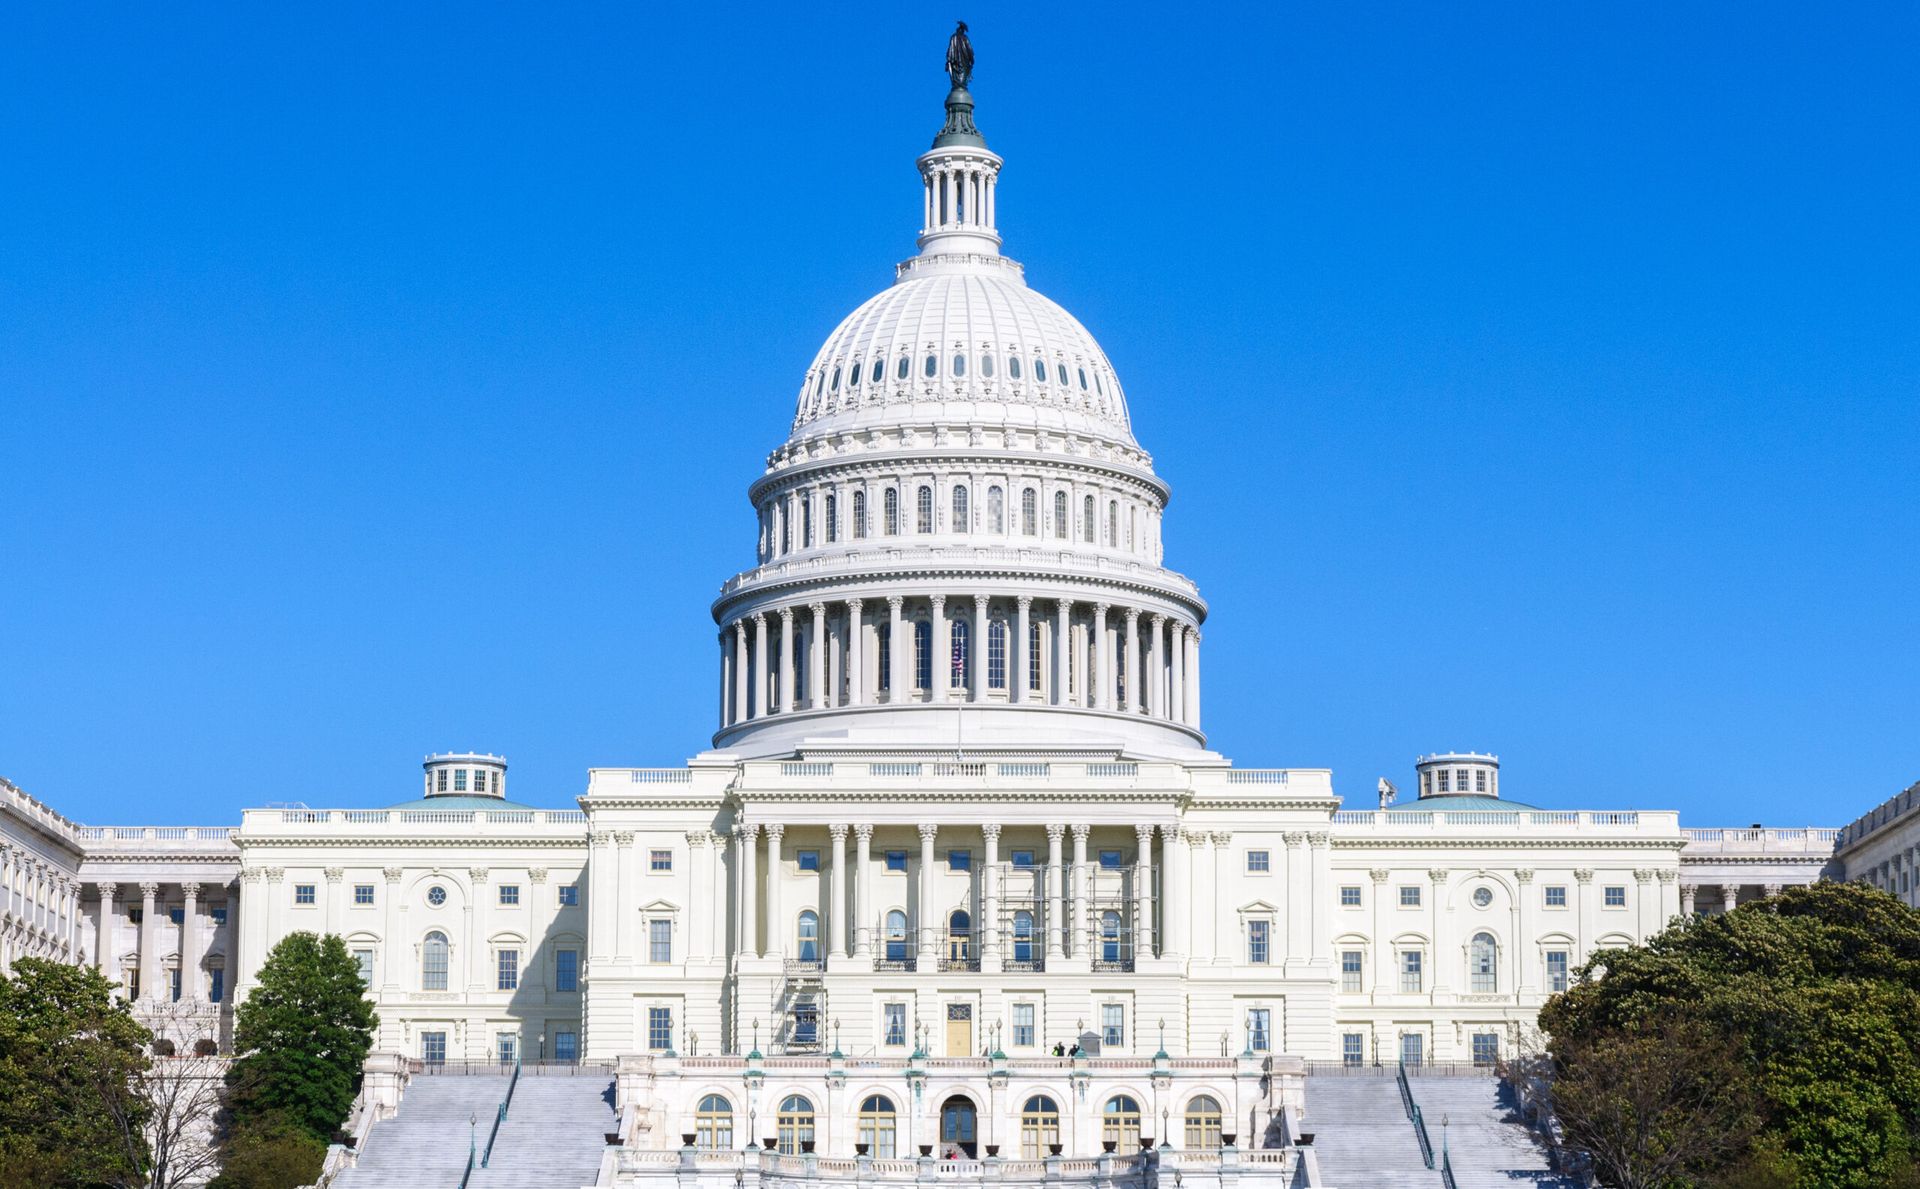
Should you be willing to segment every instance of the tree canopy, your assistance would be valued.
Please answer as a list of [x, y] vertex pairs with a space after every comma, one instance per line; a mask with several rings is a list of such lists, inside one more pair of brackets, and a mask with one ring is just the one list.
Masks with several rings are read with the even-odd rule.
[[342, 1123], [351, 1108], [377, 1020], [353, 957], [338, 936], [298, 932], [285, 937], [269, 952], [253, 989], [237, 1010], [234, 1040], [237, 1057], [230, 1080], [232, 1113], [236, 1130], [261, 1119], [296, 1127], [325, 1142]]
[[1555, 1101], [1572, 1139], [1589, 1152], [1608, 1183], [1662, 1189], [1694, 1186], [1775, 1185], [1822, 1189], [1874, 1189], [1913, 1184], [1920, 1137], [1920, 914], [1886, 894], [1860, 885], [1825, 883], [1788, 891], [1725, 914], [1678, 923], [1641, 946], [1596, 954], [1573, 988], [1549, 1001], [1540, 1016], [1556, 1073]]

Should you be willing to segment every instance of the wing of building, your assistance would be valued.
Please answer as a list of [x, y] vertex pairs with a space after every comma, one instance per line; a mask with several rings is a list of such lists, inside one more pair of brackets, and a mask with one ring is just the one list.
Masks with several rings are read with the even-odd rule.
[[1522, 1039], [1540, 1007], [1595, 951], [1645, 940], [1683, 912], [1712, 912], [1834, 869], [1834, 830], [1683, 830], [1674, 812], [1554, 806], [1551, 789], [1504, 790], [1495, 756], [1445, 752], [1416, 761], [1413, 797], [1344, 808], [1325, 768], [1237, 768], [1204, 733], [1201, 639], [1208, 604], [1166, 552], [1170, 492], [1131, 427], [1126, 386], [1094, 336], [1001, 252], [1000, 171], [957, 85], [941, 131], [917, 162], [923, 186], [916, 249], [797, 373], [791, 426], [748, 487], [755, 531], [714, 604], [716, 725], [709, 748], [681, 767], [596, 767], [574, 809], [544, 809], [507, 799], [505, 760], [476, 752], [429, 756], [411, 800], [246, 809], [238, 828], [79, 828], [10, 786], [3, 788], [5, 961], [29, 954], [97, 964], [151, 1012], [180, 1000], [197, 1006], [180, 1039], [225, 1041], [227, 1012], [277, 940], [297, 930], [339, 933], [358, 957], [381, 1020], [378, 1047], [420, 1063], [505, 1060], [620, 1063], [634, 1150], [734, 1146], [763, 1134], [835, 1157], [905, 1155], [924, 1144], [1082, 1157], [1156, 1133], [1201, 1149], [1275, 1129], [1310, 1063], [1489, 1062]]

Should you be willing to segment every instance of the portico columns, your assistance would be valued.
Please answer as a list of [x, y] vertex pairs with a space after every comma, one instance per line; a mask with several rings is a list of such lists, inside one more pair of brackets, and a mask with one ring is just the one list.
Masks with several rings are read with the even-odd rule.
[[871, 935], [872, 897], [870, 875], [872, 825], [864, 823], [854, 824], [856, 875], [853, 913], [855, 946], [855, 956], [862, 958], [871, 958]]
[[857, 706], [867, 704], [866, 670], [864, 656], [864, 636], [862, 620], [863, 600], [850, 598], [846, 603], [847, 628], [846, 659], [847, 681], [847, 697], [849, 704]]
[[848, 942], [845, 920], [846, 882], [846, 842], [848, 827], [843, 821], [828, 825], [831, 842], [830, 901], [827, 914], [828, 952], [837, 957], [850, 956], [851, 948]]
[[1140, 667], [1139, 633], [1138, 629], [1140, 612], [1138, 608], [1127, 608], [1125, 617], [1126, 631], [1124, 668], [1127, 682], [1125, 703], [1122, 708], [1129, 713], [1139, 713], [1143, 707], [1143, 690], [1146, 683]]
[[821, 709], [829, 706], [824, 662], [827, 650], [826, 606], [824, 602], [815, 602], [809, 605], [812, 612], [812, 626], [808, 649], [809, 673], [809, 704], [814, 709]]
[[1189, 848], [1183, 832], [1178, 826], [1161, 826], [1160, 830], [1164, 869], [1161, 894], [1162, 943], [1161, 950], [1162, 957], [1183, 958], [1188, 954], [1190, 914], [1190, 891]]
[[1513, 975], [1511, 985], [1515, 986], [1523, 996], [1537, 993], [1539, 989], [1539, 963], [1533, 952], [1534, 929], [1532, 924], [1533, 902], [1532, 886], [1535, 873], [1531, 868], [1515, 869], [1514, 878], [1518, 889], [1514, 906], [1514, 943], [1511, 947]]
[[1163, 614], [1156, 613], [1151, 616], [1149, 631], [1149, 671], [1150, 680], [1146, 682], [1149, 715], [1156, 717], [1165, 717], [1167, 675], [1163, 642], [1166, 618]]
[[101, 974], [113, 980], [112, 965], [118, 927], [118, 917], [115, 901], [118, 884], [111, 882], [98, 883], [100, 898], [99, 923], [96, 942], [96, 967]]
[[758, 824], [744, 823], [735, 827], [736, 861], [740, 871], [740, 891], [738, 916], [740, 932], [738, 951], [740, 957], [753, 957], [759, 953], [757, 918], [758, 888]]
[[1185, 688], [1185, 650], [1184, 641], [1185, 627], [1175, 620], [1170, 626], [1171, 670], [1170, 683], [1170, 704], [1167, 717], [1173, 722], [1185, 722], [1186, 693]]
[[1136, 857], [1134, 875], [1134, 893], [1132, 939], [1132, 950], [1135, 961], [1154, 956], [1152, 877], [1152, 844], [1154, 828], [1151, 824], [1136, 823]]
[[1053, 634], [1053, 664], [1051, 704], [1058, 706], [1067, 705], [1070, 695], [1070, 682], [1071, 668], [1069, 659], [1071, 602], [1065, 599], [1056, 601], [1056, 622]]
[[889, 611], [889, 646], [888, 703], [904, 702], [908, 696], [905, 662], [910, 646], [907, 640], [902, 613], [903, 596], [893, 595], [886, 598]]
[[930, 701], [941, 704], [947, 700], [950, 685], [952, 658], [950, 626], [944, 612], [945, 596], [936, 594], [930, 597], [932, 624], [933, 655], [930, 667]]
[[1109, 710], [1114, 709], [1114, 688], [1115, 682], [1112, 659], [1113, 655], [1112, 644], [1107, 627], [1106, 616], [1110, 606], [1105, 603], [1095, 603], [1092, 629], [1093, 637], [1096, 697], [1093, 704], [1096, 709]]
[[788, 936], [788, 925], [782, 905], [783, 877], [783, 842], [784, 824], [770, 823], [764, 827], [767, 840], [766, 913], [765, 945], [761, 955], [771, 957], [784, 956], [784, 943]]
[[1289, 831], [1282, 834], [1285, 845], [1285, 886], [1287, 890], [1286, 935], [1283, 948], [1290, 976], [1295, 974], [1294, 965], [1303, 963], [1309, 958], [1310, 900], [1310, 872], [1309, 839], [1305, 831]]
[[192, 882], [182, 883], [183, 909], [180, 942], [180, 963], [183, 1001], [197, 1002], [201, 999], [200, 978], [200, 934], [198, 918], [198, 901], [200, 884]]
[[[401, 969], [399, 941], [400, 883], [405, 873], [401, 867], [385, 867], [382, 872], [384, 880], [384, 934], [386, 949], [381, 963], [383, 988], [389, 994], [397, 994], [400, 985]], [[597, 904], [590, 902], [589, 911], [590, 932], [596, 919], [604, 920], [612, 909], [605, 900]], [[240, 909], [244, 919], [259, 915], [254, 906], [247, 903], [243, 894]], [[604, 943], [588, 951], [590, 963], [597, 950], [604, 957]], [[232, 923], [233, 900], [229, 897], [229, 929]], [[605, 840], [607, 836], [603, 833], [595, 837]], [[610, 928], [610, 921], [600, 929]]]
[[752, 713], [755, 718], [764, 717], [771, 713], [772, 701], [771, 689], [773, 684], [768, 670], [768, 641], [766, 617], [764, 613], [756, 613], [753, 617], [755, 628], [755, 650], [753, 670], [755, 686]]
[[1696, 888], [1692, 885], [1682, 884], [1680, 891], [1682, 917], [1690, 918], [1695, 915], [1695, 896]]
[[750, 667], [748, 657], [745, 620], [737, 620], [734, 624], [733, 704], [733, 723], [745, 722], [750, 712]]
[[1723, 884], [1722, 889], [1723, 912], [1731, 912], [1737, 907], [1739, 890], [1739, 885]]
[[1062, 874], [1062, 843], [1065, 827], [1056, 823], [1045, 826], [1048, 840], [1047, 897], [1047, 955], [1050, 960], [1057, 960], [1064, 955], [1062, 933], [1066, 912]]
[[1090, 949], [1090, 931], [1088, 914], [1090, 897], [1090, 881], [1086, 863], [1087, 843], [1091, 825], [1076, 822], [1071, 828], [1073, 839], [1072, 865], [1069, 871], [1071, 936], [1064, 949], [1074, 957], [1086, 956]]
[[999, 970], [1000, 950], [999, 925], [1000, 881], [998, 845], [1002, 826], [996, 822], [988, 822], [981, 826], [984, 842], [984, 864], [980, 871], [981, 917], [979, 932], [982, 940], [983, 971], [990, 972]]
[[1030, 656], [1029, 623], [1031, 596], [1019, 596], [1016, 600], [1017, 611], [1013, 645], [1011, 652], [1014, 661], [1013, 671], [1009, 676], [1009, 701], [1015, 703], [1026, 702], [1029, 691]]
[[988, 608], [988, 598], [984, 595], [975, 595], [973, 602], [973, 619], [970, 631], [969, 654], [970, 700], [977, 703], [985, 700], [985, 692], [987, 688], [987, 670], [990, 659]]
[[781, 628], [778, 687], [773, 704], [776, 713], [786, 713], [799, 707], [795, 695], [794, 614], [792, 608], [781, 608], [779, 612]]
[[[938, 917], [933, 905], [934, 873], [934, 844], [938, 828], [936, 823], [922, 822], [918, 827], [920, 842], [919, 884], [916, 917], [918, 928], [918, 952], [923, 959], [931, 959], [935, 952], [935, 922]], [[923, 970], [931, 967], [922, 965]]]
[[1185, 722], [1198, 728], [1200, 722], [1200, 632], [1195, 628], [1187, 631], [1186, 712]]
[[157, 989], [160, 973], [157, 945], [159, 928], [156, 918], [156, 901], [159, 884], [152, 882], [142, 882], [140, 886], [142, 897], [142, 919], [139, 931], [138, 957], [139, 965], [140, 999], [154, 1001], [162, 998]]

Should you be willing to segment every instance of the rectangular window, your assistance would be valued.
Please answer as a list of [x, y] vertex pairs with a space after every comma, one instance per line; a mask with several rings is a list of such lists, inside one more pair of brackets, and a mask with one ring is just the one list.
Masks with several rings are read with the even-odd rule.
[[1450, 771], [1446, 769], [1440, 769], [1437, 774], [1438, 778], [1438, 787], [1437, 791], [1442, 794], [1450, 792]]
[[1549, 950], [1545, 956], [1546, 962], [1547, 988], [1550, 993], [1565, 992], [1570, 986], [1569, 969], [1569, 952], [1562, 950]]
[[127, 909], [127, 919], [130, 924], [139, 924], [143, 923], [144, 913], [144, 908], [135, 907]]
[[1341, 969], [1341, 990], [1347, 992], [1361, 992], [1364, 988], [1363, 952], [1359, 950], [1345, 950], [1340, 953]]
[[649, 955], [651, 963], [668, 963], [672, 961], [672, 922], [663, 918], [648, 921], [649, 947]]
[[971, 852], [967, 849], [953, 849], [948, 852], [948, 862], [950, 871], [959, 872], [966, 872], [971, 870]]
[[649, 856], [649, 871], [654, 872], [670, 872], [673, 868], [673, 852], [669, 849], [651, 849]]
[[1566, 908], [1568, 903], [1567, 888], [1563, 885], [1549, 885], [1544, 888], [1544, 903], [1547, 908]]
[[353, 956], [357, 964], [359, 977], [364, 985], [370, 988], [373, 982], [375, 953], [371, 948], [360, 948], [353, 951]]
[[1101, 869], [1116, 870], [1122, 868], [1122, 851], [1115, 849], [1103, 849], [1098, 852], [1098, 862]]
[[578, 990], [579, 957], [578, 951], [570, 949], [557, 950], [555, 957], [555, 991], [570, 992]]
[[1622, 884], [1604, 887], [1604, 906], [1610, 908], [1626, 908], [1626, 888]]
[[1268, 963], [1269, 953], [1270, 922], [1265, 920], [1249, 920], [1248, 925], [1248, 960], [1250, 964], [1263, 965]]
[[1030, 1003], [1019, 1003], [1012, 1006], [1012, 1043], [1017, 1047], [1033, 1047], [1036, 1039], [1036, 1012], [1035, 1005]]
[[443, 1031], [430, 1031], [421, 1033], [421, 1058], [428, 1064], [445, 1064], [447, 1051], [447, 1034]]
[[224, 997], [224, 969], [220, 967], [213, 967], [209, 972], [209, 1001], [215, 1003], [222, 1002]]
[[578, 1060], [578, 1044], [577, 1033], [569, 1030], [556, 1032], [554, 1039], [554, 1059], [563, 1062], [573, 1062]]
[[518, 949], [503, 949], [498, 952], [497, 961], [497, 982], [496, 986], [498, 990], [514, 990], [518, 989], [520, 955]]
[[883, 1044], [890, 1046], [901, 1046], [906, 1044], [906, 1005], [902, 1003], [884, 1003], [883, 1008]]
[[1365, 1063], [1365, 1034], [1354, 1032], [1342, 1033], [1342, 1064], [1348, 1066], [1359, 1066]]
[[1101, 1041], [1103, 1048], [1115, 1048], [1125, 1046], [1124, 1004], [1108, 1003], [1101, 1006], [1101, 1014], [1102, 1024]]
[[498, 890], [498, 903], [502, 906], [517, 906], [520, 902], [520, 887], [516, 884], [501, 884]]
[[517, 1059], [519, 1037], [517, 1033], [503, 1033], [496, 1034], [496, 1054], [498, 1062], [503, 1065], [511, 1064]]
[[1419, 1033], [1403, 1033], [1400, 1037], [1400, 1060], [1410, 1066], [1421, 1066], [1424, 1062], [1424, 1035]]
[[1476, 792], [1483, 793], [1487, 791], [1487, 772], [1483, 769], [1475, 771], [1475, 780]]
[[1255, 1053], [1271, 1052], [1271, 1011], [1267, 1008], [1249, 1008], [1247, 1016], [1247, 1040], [1249, 1049]]
[[181, 997], [182, 973], [177, 967], [169, 971], [170, 1001], [178, 1002]]
[[437, 772], [436, 792], [443, 793], [448, 792], [448, 770], [440, 768]]
[[1417, 950], [1409, 950], [1401, 952], [1401, 980], [1400, 991], [1419, 993], [1423, 988], [1422, 952]]
[[1269, 850], [1248, 850], [1246, 858], [1246, 869], [1248, 873], [1270, 873], [1270, 854]]
[[228, 922], [228, 907], [224, 906], [217, 906], [211, 909], [212, 920], [216, 926], [225, 926]]
[[1491, 1067], [1497, 1063], [1499, 1054], [1497, 1033], [1476, 1033], [1471, 1036], [1471, 1049], [1472, 1061], [1476, 1066]]
[[907, 852], [903, 850], [890, 850], [885, 853], [885, 866], [888, 871], [906, 872], [907, 868]]
[[672, 1012], [670, 1007], [653, 1006], [648, 1008], [648, 1048], [654, 1051], [664, 1051], [672, 1048]]
[[820, 852], [816, 849], [804, 849], [796, 852], [796, 869], [803, 872], [816, 872], [820, 870]]
[[354, 890], [354, 904], [360, 906], [368, 906], [374, 904], [374, 886], [370, 884], [356, 884]]
[[1031, 869], [1035, 866], [1035, 852], [1031, 850], [1013, 850], [1011, 862], [1014, 869], [1024, 870]]
[[1411, 886], [1402, 886], [1398, 889], [1399, 895], [1399, 903], [1401, 907], [1420, 907], [1422, 902], [1421, 888], [1416, 885]]
[[459, 792], [465, 792], [467, 789], [467, 783], [468, 771], [464, 769], [457, 769], [454, 774], [454, 791]]
[[169, 909], [168, 915], [172, 923], [177, 926], [183, 924], [184, 920], [184, 908], [177, 907]]
[[1356, 885], [1343, 885], [1340, 889], [1340, 906], [1345, 907], [1361, 907], [1361, 887]]
[[294, 901], [296, 905], [305, 905], [310, 906], [316, 903], [315, 885], [308, 883], [294, 885]]
[[1037, 620], [1029, 624], [1028, 641], [1028, 684], [1031, 691], [1039, 691], [1043, 688], [1042, 677], [1041, 625]]
[[558, 889], [558, 902], [562, 907], [577, 906], [579, 902], [579, 890], [577, 885], [560, 885]]

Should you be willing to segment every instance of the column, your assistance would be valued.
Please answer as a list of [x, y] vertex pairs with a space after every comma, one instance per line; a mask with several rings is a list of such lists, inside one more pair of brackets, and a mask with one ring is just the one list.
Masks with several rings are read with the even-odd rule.
[[741, 889], [738, 916], [740, 927], [738, 953], [741, 958], [751, 958], [759, 954], [758, 929], [758, 843], [759, 825], [750, 823], [736, 826], [735, 832], [737, 864], [740, 871]]
[[1200, 724], [1200, 632], [1195, 628], [1187, 631], [1186, 678], [1186, 722], [1197, 729]]
[[1286, 844], [1287, 932], [1284, 951], [1289, 965], [1289, 973], [1293, 973], [1292, 967], [1303, 964], [1310, 958], [1311, 927], [1311, 866], [1310, 841], [1306, 831], [1286, 832], [1283, 837]]
[[720, 651], [719, 711], [718, 718], [719, 725], [723, 728], [731, 725], [731, 716], [733, 701], [733, 683], [731, 671], [731, 650], [728, 639], [728, 632], [723, 628], [719, 633], [717, 639]]
[[828, 825], [831, 842], [830, 901], [826, 916], [828, 952], [837, 957], [849, 957], [852, 949], [848, 942], [845, 913], [846, 899], [846, 841], [849, 827], [843, 821]]
[[1170, 623], [1170, 657], [1171, 661], [1169, 711], [1168, 718], [1175, 723], [1184, 722], [1184, 710], [1186, 702], [1184, 677], [1185, 671], [1184, 627], [1177, 621]]
[[[466, 967], [470, 992], [492, 990], [494, 982], [489, 968], [486, 918], [489, 899], [489, 868], [469, 868], [472, 894], [465, 911], [467, 925], [466, 952]], [[631, 901], [631, 894], [622, 897], [623, 903]]]
[[1049, 961], [1056, 961], [1064, 955], [1062, 931], [1066, 916], [1065, 893], [1062, 877], [1062, 840], [1065, 830], [1063, 825], [1056, 823], [1045, 826], [1048, 842], [1047, 893], [1047, 956]]
[[[935, 823], [921, 822], [918, 826], [920, 841], [919, 889], [916, 916], [918, 951], [923, 959], [932, 959], [935, 952], [937, 914], [933, 902], [934, 876], [934, 844], [938, 827]], [[920, 968], [924, 970], [932, 967], [924, 964]]]
[[846, 643], [847, 695], [849, 704], [857, 706], [867, 704], [866, 668], [864, 657], [864, 644], [862, 619], [863, 601], [859, 599], [848, 599], [846, 603], [847, 639]]
[[1577, 869], [1574, 873], [1576, 884], [1576, 951], [1571, 960], [1574, 965], [1584, 962], [1589, 955], [1593, 940], [1591, 885], [1595, 872], [1591, 869]]
[[324, 892], [326, 898], [323, 908], [324, 929], [326, 934], [338, 935], [340, 931], [339, 924], [341, 884], [344, 874], [344, 869], [339, 867], [329, 867], [324, 870], [325, 887]]
[[97, 971], [111, 981], [118, 981], [114, 965], [114, 951], [117, 946], [118, 915], [115, 903], [117, 884], [113, 882], [102, 882], [97, 885], [100, 897], [99, 923], [97, 933], [95, 958]]
[[1140, 613], [1139, 609], [1129, 607], [1125, 613], [1125, 662], [1124, 667], [1127, 679], [1126, 699], [1123, 709], [1130, 713], [1140, 713], [1143, 708], [1143, 690], [1146, 683], [1140, 665], [1139, 633], [1138, 628]]
[[1722, 895], [1722, 906], [1723, 912], [1732, 912], [1737, 906], [1738, 901], [1739, 885], [1723, 884], [1721, 889]]
[[1153, 957], [1155, 952], [1152, 885], [1153, 879], [1152, 846], [1154, 827], [1150, 824], [1136, 823], [1136, 858], [1134, 872], [1134, 893], [1132, 934], [1133, 942], [1133, 954], [1136, 964], [1140, 959]]
[[[611, 959], [613, 955], [613, 923], [616, 915], [615, 898], [615, 860], [611, 850], [612, 834], [607, 831], [594, 831], [589, 835], [588, 898], [588, 962]], [[386, 895], [388, 945], [396, 939], [395, 929], [398, 906], [395, 881], [390, 881]]]
[[[689, 856], [689, 883], [695, 903], [712, 904], [703, 891], [711, 886], [710, 853], [708, 846], [708, 832], [701, 830], [690, 830], [685, 833]], [[697, 917], [689, 913], [685, 952], [685, 958], [690, 961], [707, 958], [711, 955], [711, 936], [712, 920], [720, 914], [705, 911]]]
[[944, 613], [945, 596], [931, 595], [932, 637], [933, 655], [930, 666], [930, 701], [943, 704], [947, 699], [950, 683], [952, 654], [951, 649], [950, 626]]
[[[384, 918], [382, 952], [379, 957], [384, 992], [389, 996], [399, 992], [403, 953], [409, 948], [400, 933], [400, 914], [401, 906], [400, 885], [405, 869], [398, 867], [383, 868], [384, 886], [383, 912]], [[260, 915], [253, 905], [245, 903], [244, 897], [239, 909], [248, 918]], [[597, 906], [589, 901], [590, 923], [594, 915], [604, 916], [607, 910], [603, 905]], [[229, 897], [229, 928], [231, 932], [234, 904]], [[589, 961], [594, 956], [590, 948]]]
[[853, 826], [856, 849], [855, 857], [856, 867], [855, 892], [853, 911], [855, 956], [864, 959], [871, 959], [872, 894], [871, 889], [871, 841], [872, 825], [865, 823], [857, 823]]
[[1150, 672], [1150, 680], [1147, 685], [1148, 713], [1155, 717], [1166, 717], [1166, 674], [1163, 641], [1166, 618], [1164, 614], [1155, 613], [1150, 619], [1148, 668]]
[[747, 649], [746, 625], [744, 620], [736, 620], [733, 625], [735, 646], [733, 673], [734, 697], [733, 723], [745, 722], [750, 715], [750, 667]]
[[638, 920], [637, 907], [641, 901], [639, 889], [637, 864], [635, 860], [635, 833], [631, 831], [616, 831], [613, 835], [614, 899], [608, 907], [614, 920], [613, 934], [614, 953], [622, 961], [640, 962], [644, 956], [633, 932]]
[[1653, 887], [1654, 871], [1645, 868], [1633, 870], [1635, 885], [1633, 910], [1636, 923], [1636, 941], [1643, 942], [1657, 930], [1659, 918], [1657, 901], [1654, 900]]
[[1678, 871], [1671, 869], [1662, 869], [1656, 872], [1659, 883], [1659, 909], [1655, 926], [1656, 930], [1669, 923], [1679, 915], [1679, 907], [1677, 892]]
[[1214, 905], [1213, 909], [1214, 931], [1213, 960], [1216, 964], [1231, 965], [1237, 961], [1237, 932], [1238, 924], [1229, 892], [1231, 832], [1217, 831], [1211, 834], [1214, 884]]
[[1696, 889], [1694, 885], [1683, 884], [1680, 890], [1682, 917], [1691, 918], [1695, 915], [1695, 897]]
[[766, 911], [765, 947], [762, 956], [783, 958], [790, 927], [786, 918], [782, 901], [784, 866], [783, 841], [784, 825], [780, 823], [768, 823], [764, 828], [767, 840]]
[[198, 1003], [202, 998], [200, 966], [201, 960], [201, 944], [198, 911], [199, 884], [194, 882], [182, 883], [183, 911], [180, 940], [180, 965], [182, 985], [181, 997], [184, 1002]]
[[970, 701], [980, 702], [985, 700], [987, 685], [987, 670], [990, 657], [990, 648], [988, 636], [988, 596], [976, 595], [973, 601], [973, 618], [970, 633]]
[[[1433, 951], [1428, 989], [1437, 995], [1450, 990], [1457, 970], [1462, 964], [1460, 956], [1451, 940], [1451, 915], [1444, 904], [1446, 885], [1451, 872], [1446, 869], [1430, 869], [1427, 873], [1430, 884], [1428, 891]], [[1435, 1041], [1436, 1050], [1440, 1047], [1440, 1036], [1436, 1030]]]
[[988, 822], [981, 826], [984, 842], [983, 866], [980, 871], [981, 915], [977, 931], [981, 939], [984, 972], [999, 970], [1000, 948], [999, 926], [1000, 922], [1000, 897], [999, 842], [1002, 826], [996, 822]]
[[888, 703], [905, 702], [909, 693], [906, 664], [911, 645], [906, 633], [902, 612], [903, 596], [887, 596], [889, 610], [890, 656], [889, 688]]
[[754, 683], [753, 716], [757, 718], [764, 717], [770, 713], [771, 705], [770, 689], [771, 685], [768, 668], [768, 638], [766, 617], [764, 613], [756, 613], [753, 617], [755, 628]]
[[1188, 954], [1191, 906], [1190, 897], [1189, 849], [1184, 831], [1176, 826], [1161, 826], [1160, 830], [1164, 867], [1161, 893], [1162, 957], [1183, 958]]
[[781, 630], [779, 666], [779, 684], [774, 703], [775, 713], [785, 713], [798, 708], [799, 704], [795, 694], [794, 617], [793, 608], [780, 608]]
[[812, 626], [808, 649], [809, 704], [814, 710], [828, 707], [826, 677], [824, 663], [827, 647], [826, 606], [825, 602], [814, 602], [809, 605], [812, 612]]
[[1051, 704], [1058, 706], [1066, 705], [1069, 700], [1069, 687], [1070, 669], [1069, 658], [1071, 601], [1059, 599], [1056, 603], [1055, 629], [1053, 633], [1053, 663]]
[[138, 951], [140, 994], [142, 1000], [157, 1001], [163, 998], [157, 985], [162, 975], [157, 948], [159, 928], [156, 905], [159, 886], [156, 882], [142, 882], [140, 886], [142, 897], [142, 920], [139, 931]]
[[1093, 703], [1096, 708], [1103, 710], [1113, 710], [1115, 680], [1112, 644], [1107, 627], [1106, 616], [1110, 606], [1105, 603], [1095, 603], [1092, 627], [1095, 671], [1094, 684], [1096, 695]]
[[1078, 681], [1072, 701], [1076, 707], [1090, 708], [1098, 704], [1096, 693], [1098, 684], [1094, 669], [1091, 640], [1092, 621], [1090, 618], [1085, 629], [1073, 634], [1074, 670], [1077, 675]]
[[1532, 869], [1521, 868], [1513, 872], [1517, 888], [1513, 917], [1514, 929], [1510, 960], [1511, 980], [1502, 982], [1500, 986], [1513, 988], [1521, 995], [1537, 994], [1539, 990], [1540, 959], [1536, 955], [1532, 917], [1534, 911], [1532, 886], [1535, 873]]
[[1072, 865], [1068, 872], [1070, 907], [1070, 938], [1064, 949], [1074, 957], [1088, 956], [1092, 953], [1089, 913], [1091, 890], [1086, 858], [1090, 824], [1078, 823], [1071, 827], [1073, 838]]
[[1392, 873], [1387, 869], [1373, 868], [1368, 871], [1372, 886], [1370, 903], [1373, 975], [1368, 984], [1368, 989], [1376, 995], [1394, 990], [1393, 946], [1387, 921], [1389, 889], [1387, 883]]
[[1013, 660], [1013, 671], [1009, 676], [1009, 698], [1011, 703], [1023, 703], [1028, 699], [1031, 663], [1030, 648], [1030, 611], [1032, 597], [1023, 595], [1016, 598], [1017, 609], [1011, 653]]

